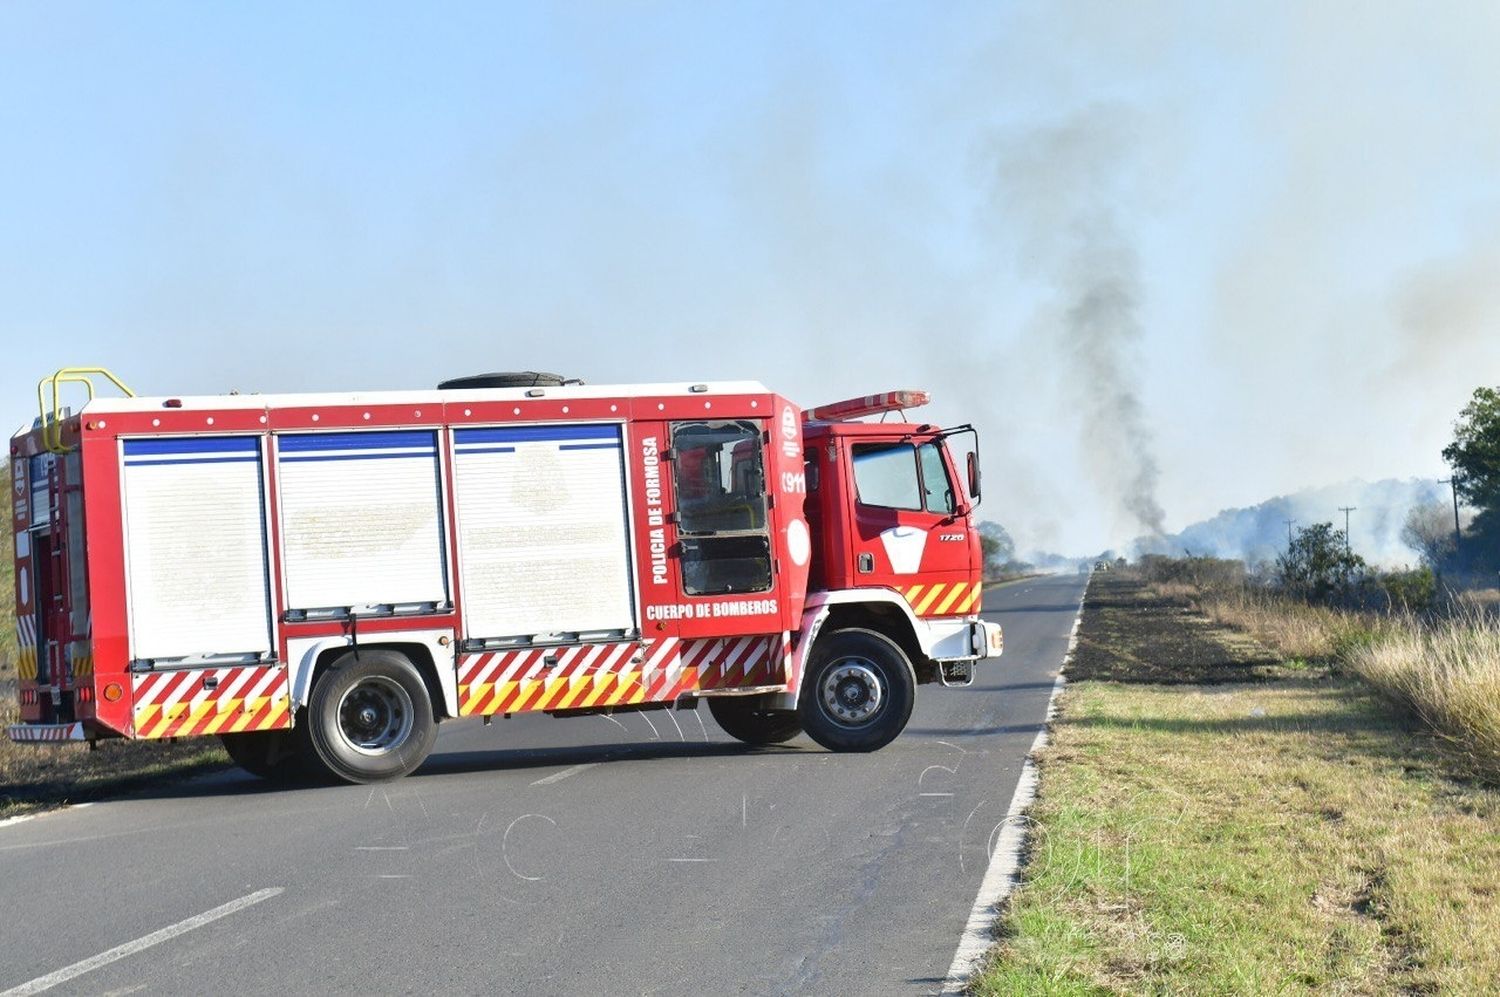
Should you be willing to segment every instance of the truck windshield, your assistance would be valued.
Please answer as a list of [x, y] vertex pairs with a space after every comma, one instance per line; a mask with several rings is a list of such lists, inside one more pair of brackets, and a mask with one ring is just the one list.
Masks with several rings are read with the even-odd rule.
[[912, 511], [923, 511], [946, 515], [955, 511], [954, 494], [938, 442], [930, 441], [914, 447], [909, 443], [856, 444], [853, 448], [853, 463], [858, 500], [862, 505]]

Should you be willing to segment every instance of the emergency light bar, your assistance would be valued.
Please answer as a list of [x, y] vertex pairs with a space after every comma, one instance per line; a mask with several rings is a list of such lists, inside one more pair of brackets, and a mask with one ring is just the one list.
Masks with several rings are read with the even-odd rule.
[[929, 402], [930, 396], [926, 391], [898, 390], [853, 398], [820, 406], [811, 410], [809, 414], [812, 419], [820, 421], [838, 421], [923, 406]]

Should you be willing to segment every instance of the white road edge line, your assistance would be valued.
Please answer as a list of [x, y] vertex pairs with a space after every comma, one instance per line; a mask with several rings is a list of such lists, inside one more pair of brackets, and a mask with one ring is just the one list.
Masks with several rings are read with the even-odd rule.
[[146, 935], [46, 975], [1, 992], [0, 997], [21, 997], [42, 992], [60, 984], [220, 919], [280, 894], [284, 888], [274, 887], [260, 890]]
[[1087, 591], [1086, 583], [1070, 633], [1067, 648], [1049, 698], [1045, 719], [1028, 752], [1001, 831], [940, 992], [943, 997], [956, 997], [963, 994], [978, 963], [994, 943], [993, 929], [1001, 908], [1018, 883], [1023, 849], [1026, 841], [1026, 825], [1019, 819], [1035, 800], [1039, 779], [1035, 757], [1048, 743], [1049, 726], [1055, 716], [1057, 698], [1065, 683], [1064, 673], [1076, 649], [1084, 601]]
[[600, 764], [596, 762], [578, 764], [532, 782], [531, 786], [543, 786], [556, 783]]
[[94, 802], [85, 802], [81, 803], [68, 804], [53, 808], [11, 817], [0, 819], [0, 829], [27, 822], [36, 818], [72, 810], [84, 809], [93, 806]]

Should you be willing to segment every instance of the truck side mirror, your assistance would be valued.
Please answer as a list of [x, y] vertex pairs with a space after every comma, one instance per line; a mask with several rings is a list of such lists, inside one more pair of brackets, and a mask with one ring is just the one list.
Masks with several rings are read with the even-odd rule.
[[967, 465], [968, 487], [970, 495], [976, 505], [980, 498], [980, 483], [981, 477], [978, 454], [976, 451], [970, 451], [967, 456]]

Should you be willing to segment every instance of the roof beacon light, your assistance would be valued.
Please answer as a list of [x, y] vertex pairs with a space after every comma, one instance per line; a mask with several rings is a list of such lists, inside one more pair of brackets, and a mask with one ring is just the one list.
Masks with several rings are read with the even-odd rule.
[[875, 415], [917, 407], [927, 404], [930, 399], [928, 392], [913, 390], [896, 390], [873, 395], [863, 396], [816, 407], [809, 412], [811, 419], [822, 421], [838, 421]]

